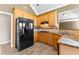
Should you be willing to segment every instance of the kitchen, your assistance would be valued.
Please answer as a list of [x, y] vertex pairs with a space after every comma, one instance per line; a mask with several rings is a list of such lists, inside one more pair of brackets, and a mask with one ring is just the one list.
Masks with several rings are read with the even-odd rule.
[[[34, 44], [38, 43], [39, 43], [39, 46], [40, 45], [39, 47], [40, 49], [40, 46], [42, 46], [41, 44], [42, 42], [43, 43], [52, 47], [55, 49], [56, 53], [55, 55], [62, 55], [66, 54], [64, 55], [68, 54], [66, 55], [70, 54], [71, 55], [73, 50], [74, 54], [73, 52], [74, 56], [75, 54], [79, 54], [78, 52], [79, 48], [78, 49], [79, 42], [77, 42], [79, 38], [78, 34], [79, 30], [78, 32], [79, 27], [78, 26], [74, 28], [74, 27], [67, 25], [70, 20], [70, 22], [75, 21], [73, 22], [78, 21], [78, 14], [79, 8], [78, 10], [79, 5], [69, 4], [71, 5], [66, 5], [58, 4], [57, 8], [56, 6], [52, 6], [55, 7], [54, 9], [50, 9], [49, 11], [49, 9], [51, 6], [49, 6], [54, 4], [47, 4], [46, 6], [50, 7], [47, 9], [47, 11], [44, 9], [42, 9], [45, 11], [38, 11], [37, 9], [42, 10], [40, 9], [44, 8], [45, 5], [44, 6], [40, 4], [33, 4], [35, 5], [30, 5], [36, 14], [36, 15], [25, 11], [21, 9], [16, 7], [16, 6], [12, 9], [13, 17], [13, 25], [14, 23], [13, 28], [13, 41], [12, 45], [13, 43], [13, 48], [17, 47], [16, 46], [16, 36], [17, 38], [16, 34], [17, 30], [16, 32], [16, 18], [21, 17], [31, 19], [34, 21], [34, 34], [33, 32], [34, 36]], [[33, 9], [38, 8], [36, 9], [38, 12], [38, 13]], [[73, 13], [77, 13], [76, 15]], [[37, 55], [40, 53], [36, 53]], [[75, 26], [78, 25], [77, 23]], [[31, 49], [29, 48], [28, 48], [29, 50]], [[41, 43], [40, 43], [38, 42], [41, 42]], [[26, 52], [25, 50], [24, 52]], [[53, 53], [52, 55], [54, 55]], [[32, 50], [32, 47], [31, 48]]]

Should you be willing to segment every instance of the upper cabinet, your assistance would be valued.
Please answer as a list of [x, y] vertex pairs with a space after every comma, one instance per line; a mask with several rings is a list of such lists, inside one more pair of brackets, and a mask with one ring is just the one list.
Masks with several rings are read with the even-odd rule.
[[40, 28], [42, 22], [48, 22], [48, 25], [52, 27], [55, 26], [57, 19], [57, 13], [55, 9], [54, 11], [52, 11], [42, 14], [38, 16], [37, 17], [37, 24]]
[[34, 20], [34, 26], [37, 26], [37, 16], [28, 12], [18, 8], [13, 8], [13, 15], [16, 21], [17, 16], [18, 17], [22, 17], [27, 18], [33, 20]]

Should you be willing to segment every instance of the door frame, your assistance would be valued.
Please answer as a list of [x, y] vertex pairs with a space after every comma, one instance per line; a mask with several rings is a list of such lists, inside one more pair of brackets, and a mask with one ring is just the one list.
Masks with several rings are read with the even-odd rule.
[[11, 13], [6, 12], [2, 11], [0, 11], [0, 13], [5, 14], [11, 16], [11, 35], [10, 46], [13, 47], [13, 14]]

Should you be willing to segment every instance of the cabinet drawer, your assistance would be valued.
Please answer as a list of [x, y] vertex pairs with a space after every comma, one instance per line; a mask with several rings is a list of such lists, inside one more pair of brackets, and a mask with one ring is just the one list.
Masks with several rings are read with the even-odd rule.
[[58, 40], [61, 36], [62, 35], [52, 34], [52, 38], [55, 39], [57, 39]]

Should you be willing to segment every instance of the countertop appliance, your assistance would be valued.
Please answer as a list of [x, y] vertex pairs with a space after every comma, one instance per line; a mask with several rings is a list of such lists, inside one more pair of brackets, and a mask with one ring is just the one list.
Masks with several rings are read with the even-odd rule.
[[17, 22], [16, 27], [16, 34], [17, 32], [16, 37], [16, 47], [18, 51], [20, 51], [33, 45], [34, 44], [33, 33], [34, 29], [33, 31], [34, 26], [34, 22], [30, 19], [25, 18], [21, 17], [17, 17], [19, 18], [16, 18], [16, 24]]

